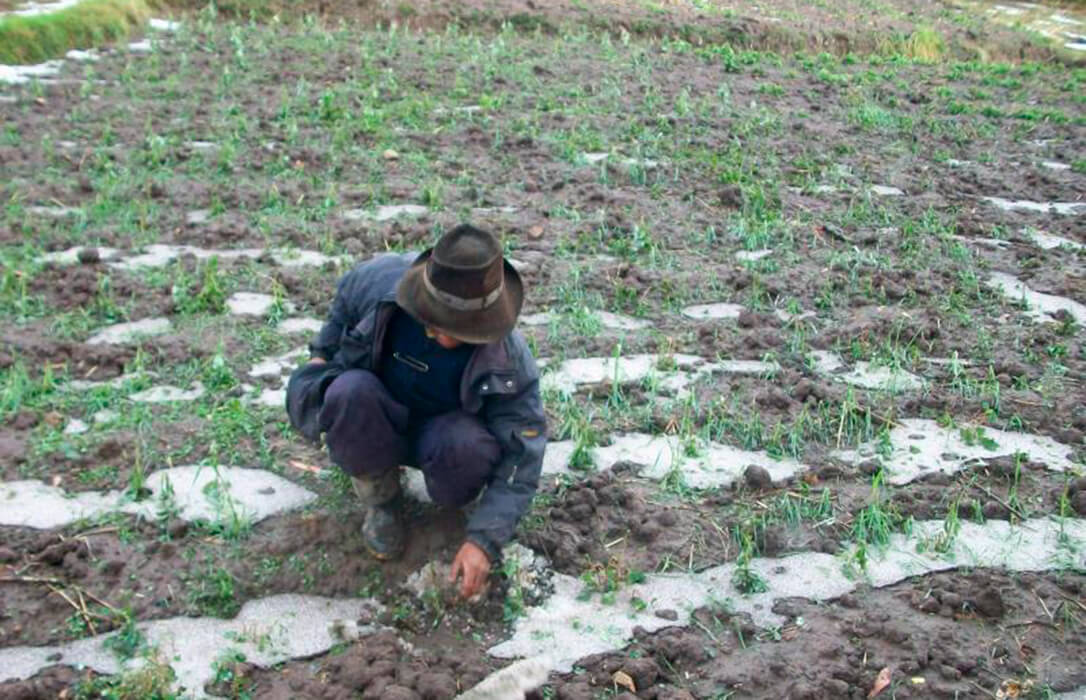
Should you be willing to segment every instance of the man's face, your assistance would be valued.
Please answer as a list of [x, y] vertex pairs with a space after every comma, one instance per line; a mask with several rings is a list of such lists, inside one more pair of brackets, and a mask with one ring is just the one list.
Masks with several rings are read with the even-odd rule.
[[439, 344], [442, 348], [450, 350], [462, 345], [463, 341], [452, 337], [430, 326], [426, 326], [425, 331], [428, 338], [432, 339]]

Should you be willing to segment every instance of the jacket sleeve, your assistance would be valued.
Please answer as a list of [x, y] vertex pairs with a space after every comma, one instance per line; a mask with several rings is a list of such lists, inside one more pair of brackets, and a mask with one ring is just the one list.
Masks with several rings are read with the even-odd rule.
[[336, 292], [328, 318], [319, 333], [309, 345], [310, 356], [331, 360], [337, 353], [345, 329], [353, 328], [359, 319], [353, 319], [350, 312], [349, 295], [353, 279], [358, 273], [352, 272], [343, 276], [338, 282]]
[[468, 539], [484, 549], [493, 563], [500, 559], [501, 549], [513, 536], [518, 522], [527, 510], [538, 487], [546, 442], [546, 422], [539, 391], [538, 374], [533, 359], [528, 355], [528, 379], [521, 383], [519, 392], [513, 395], [490, 397], [484, 405], [483, 416], [488, 429], [497, 439], [502, 449], [502, 457], [468, 523], [467, 530]]

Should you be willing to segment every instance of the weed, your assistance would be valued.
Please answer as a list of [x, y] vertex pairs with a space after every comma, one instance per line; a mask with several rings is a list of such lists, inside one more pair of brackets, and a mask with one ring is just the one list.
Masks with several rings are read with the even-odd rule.
[[223, 618], [233, 617], [240, 608], [236, 591], [237, 581], [231, 573], [222, 567], [213, 566], [209, 562], [203, 572], [186, 574], [183, 578], [188, 588], [187, 593], [188, 604], [200, 615]]

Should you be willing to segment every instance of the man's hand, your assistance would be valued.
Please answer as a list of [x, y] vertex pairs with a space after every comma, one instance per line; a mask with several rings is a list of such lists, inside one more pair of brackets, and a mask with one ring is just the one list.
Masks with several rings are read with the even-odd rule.
[[327, 362], [324, 358], [319, 356], [316, 356], [309, 359], [308, 364], [324, 364]]
[[490, 569], [490, 561], [484, 550], [472, 542], [466, 541], [459, 550], [452, 564], [449, 576], [449, 583], [455, 583], [458, 577], [461, 577], [460, 594], [465, 599], [473, 597], [481, 591], [489, 575]]

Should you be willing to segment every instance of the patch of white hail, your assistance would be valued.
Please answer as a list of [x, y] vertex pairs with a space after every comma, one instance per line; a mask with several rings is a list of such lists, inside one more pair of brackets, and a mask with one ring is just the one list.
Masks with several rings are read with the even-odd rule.
[[53, 218], [62, 218], [79, 215], [82, 211], [78, 208], [61, 206], [30, 206], [26, 208], [26, 212], [39, 216]]
[[749, 251], [745, 250], [736, 252], [735, 256], [738, 261], [745, 262], [754, 262], [769, 256], [773, 253], [773, 249], [758, 249], [760, 250]]
[[816, 350], [810, 353], [813, 369], [817, 373], [851, 385], [873, 390], [894, 393], [922, 390], [926, 385], [923, 379], [902, 369], [882, 366], [862, 361], [856, 363], [851, 371], [843, 371], [845, 366], [841, 358], [833, 352]]
[[136, 321], [116, 324], [105, 327], [99, 330], [85, 341], [88, 345], [103, 344], [123, 344], [135, 342], [145, 337], [167, 333], [173, 328], [168, 318], [149, 318]]
[[343, 211], [341, 215], [346, 220], [362, 220], [367, 219], [379, 222], [389, 221], [401, 217], [409, 217], [414, 218], [429, 213], [429, 208], [425, 206], [412, 204], [405, 204], [401, 205], [385, 205], [379, 206], [373, 211], [365, 209], [351, 209]]
[[209, 209], [198, 209], [186, 212], [185, 219], [186, 223], [193, 226], [203, 224], [210, 220], [212, 213]]
[[[226, 302], [229, 312], [235, 315], [244, 315], [262, 317], [267, 315], [276, 305], [277, 299], [272, 295], [250, 292], [235, 292]], [[288, 301], [282, 301], [282, 309], [288, 312], [293, 311], [293, 304]]]
[[717, 372], [739, 374], [769, 374], [779, 370], [777, 363], [748, 360], [724, 360], [713, 362], [697, 356], [682, 354], [656, 356], [647, 354], [615, 357], [576, 358], [563, 361], [556, 366], [545, 360], [540, 360], [540, 366], [545, 367], [540, 382], [541, 389], [567, 394], [575, 393], [578, 388], [609, 383], [621, 385], [644, 383], [658, 390], [681, 395], [693, 381]]
[[737, 319], [744, 309], [743, 305], [730, 303], [712, 303], [710, 304], [700, 304], [687, 307], [682, 310], [682, 316], [696, 320], [708, 320]]
[[1086, 249], [1084, 245], [1066, 238], [1049, 234], [1045, 232], [1033, 229], [1024, 229], [1023, 234], [1029, 238], [1039, 247], [1046, 250], [1050, 250], [1062, 247], [1066, 247], [1075, 250], [1079, 250]]
[[58, 0], [55, 2], [42, 3], [32, 2], [28, 2], [8, 12], [0, 13], [0, 18], [8, 16], [31, 16], [55, 13], [78, 4], [82, 0]]
[[[375, 600], [362, 598], [340, 600], [308, 595], [282, 594], [246, 602], [236, 617], [230, 620], [184, 617], [137, 623], [136, 627], [149, 646], [157, 649], [157, 658], [172, 668], [175, 674], [174, 691], [186, 697], [206, 697], [204, 687], [212, 681], [215, 670], [212, 662], [228, 650], [239, 651], [248, 662], [264, 669], [295, 658], [309, 658], [327, 651], [338, 643], [354, 641], [378, 631], [376, 626], [359, 623], [363, 619], [374, 619], [383, 609]], [[144, 661], [140, 657], [123, 662], [104, 642], [120, 633], [114, 632], [59, 645], [0, 648], [0, 665], [6, 678], [20, 679], [29, 678], [45, 667], [59, 663], [111, 675], [138, 668]]]
[[319, 319], [309, 318], [290, 318], [284, 320], [277, 325], [276, 331], [283, 335], [290, 335], [308, 333], [317, 333], [322, 329], [324, 322]]
[[315, 494], [275, 474], [263, 470], [218, 466], [182, 466], [157, 471], [148, 475], [144, 485], [149, 491], [148, 497], [135, 502], [124, 490], [68, 492], [38, 480], [0, 482], [0, 525], [48, 529], [63, 527], [78, 521], [117, 512], [131, 514], [153, 520], [164, 506], [175, 508], [179, 517], [186, 520], [219, 520], [236, 517], [252, 524], [276, 514], [304, 506], [316, 498]]
[[[588, 451], [597, 469], [606, 470], [621, 462], [631, 462], [642, 467], [641, 475], [658, 481], [678, 474], [685, 485], [695, 488], [725, 487], [742, 478], [747, 467], [753, 465], [766, 469], [774, 481], [781, 481], [808, 469], [807, 465], [788, 458], [776, 459], [763, 452], [749, 451], [718, 443], [699, 440], [684, 441], [675, 436], [654, 436], [640, 433], [614, 434], [609, 445], [593, 447]], [[573, 441], [550, 442], [545, 452], [542, 472], [546, 476], [568, 473], [576, 447]]]
[[65, 54], [66, 59], [79, 62], [96, 62], [100, 60], [100, 56], [95, 50], [91, 49], [86, 51], [82, 50], [72, 49]]
[[286, 389], [291, 372], [297, 367], [300, 361], [308, 356], [308, 348], [300, 347], [277, 356], [270, 357], [257, 363], [250, 369], [249, 374], [252, 378], [273, 377], [279, 378], [279, 386], [275, 388], [261, 388], [258, 394], [254, 397], [247, 399], [249, 403], [268, 407], [281, 408], [285, 405], [286, 395]]
[[116, 258], [121, 253], [118, 249], [106, 247], [80, 246], [76, 246], [64, 250], [48, 252], [38, 257], [38, 261], [42, 263], [51, 263], [59, 265], [68, 265], [78, 263], [80, 252], [86, 250], [88, 251], [93, 250], [97, 252], [98, 259], [103, 260], [110, 260]]
[[205, 387], [199, 382], [195, 382], [192, 388], [187, 390], [182, 388], [169, 385], [154, 386], [148, 389], [131, 394], [128, 398], [132, 401], [142, 403], [162, 403], [188, 401], [196, 400], [205, 394]]
[[178, 22], [155, 18], [149, 19], [149, 28], [157, 31], [168, 32], [175, 32], [179, 30], [182, 25]]
[[6, 65], [0, 64], [0, 83], [15, 84], [24, 84], [34, 80], [56, 75], [65, 63], [60, 59], [32, 65]]
[[987, 286], [1001, 290], [1003, 294], [1009, 298], [1023, 302], [1027, 307], [1026, 314], [1040, 321], [1057, 322], [1056, 318], [1050, 314], [1061, 311], [1067, 312], [1080, 324], [1086, 323], [1086, 305], [1064, 297], [1036, 292], [1013, 276], [1002, 272], [992, 272], [987, 281]]
[[1003, 211], [1015, 211], [1046, 214], [1055, 214], [1069, 216], [1086, 212], [1086, 202], [1038, 202], [1023, 200], [1010, 200], [998, 197], [982, 197], [987, 201]]
[[[112, 267], [127, 270], [138, 270], [165, 267], [184, 255], [191, 255], [202, 261], [214, 257], [220, 260], [254, 259], [269, 257], [277, 264], [285, 267], [320, 266], [329, 263], [349, 263], [351, 258], [344, 256], [329, 256], [317, 251], [280, 248], [207, 249], [188, 245], [152, 244], [145, 247], [141, 253], [126, 253], [110, 248], [98, 248], [100, 258], [109, 262]], [[84, 247], [74, 247], [67, 250], [48, 253], [38, 257], [39, 262], [52, 262], [58, 264], [72, 264], [78, 261], [78, 253]]]
[[[640, 330], [653, 326], [652, 320], [639, 319], [606, 311], [589, 310], [588, 315], [597, 319], [604, 328], [627, 331]], [[525, 325], [532, 326], [539, 326], [560, 323], [565, 315], [553, 312], [548, 311], [520, 316], [519, 321]]]
[[[745, 596], [733, 583], [736, 564], [726, 564], [698, 573], [650, 574], [643, 583], [627, 585], [613, 595], [613, 600], [605, 603], [597, 596], [582, 596], [584, 585], [580, 579], [557, 573], [553, 578], [555, 593], [541, 606], [529, 608], [526, 615], [515, 622], [513, 637], [488, 649], [491, 655], [501, 658], [545, 659], [553, 671], [568, 672], [576, 661], [590, 655], [620, 649], [629, 643], [637, 626], [649, 632], [677, 623], [657, 617], [656, 611], [670, 609], [688, 617], [698, 607], [724, 600], [734, 612], [749, 614], [756, 625], [767, 627], [783, 624], [785, 618], [771, 611], [777, 600], [795, 597], [816, 601], [830, 600], [855, 590], [861, 583], [852, 571], [845, 571], [842, 558], [820, 553], [802, 553], [790, 557], [753, 559], [748, 566], [765, 582], [767, 591]], [[875, 587], [885, 587], [913, 576], [959, 568], [1002, 567], [1012, 571], [1037, 571], [1082, 566], [1083, 559], [1064, 544], [1086, 539], [1086, 521], [1034, 519], [1012, 526], [1005, 521], [992, 520], [982, 525], [962, 520], [956, 538], [942, 542], [945, 553], [936, 552], [932, 544], [941, 538], [946, 524], [941, 520], [915, 523], [909, 536], [894, 535], [884, 552], [866, 552], [867, 567], [860, 577]]]
[[1041, 462], [1050, 470], [1062, 472], [1075, 468], [1072, 460], [1074, 449], [1045, 436], [999, 430], [994, 428], [968, 425], [948, 428], [928, 419], [906, 419], [899, 422], [888, 434], [889, 452], [885, 443], [873, 442], [861, 446], [856, 450], [842, 450], [833, 454], [844, 462], [855, 463], [875, 459], [882, 464], [891, 484], [905, 484], [932, 473], [953, 474], [971, 465], [982, 463], [986, 460], [1022, 453], [1029, 460]]
[[878, 196], [887, 196], [885, 197], [894, 196], [904, 196], [904, 191], [896, 187], [880, 185], [872, 185], [870, 188], [871, 193]]

